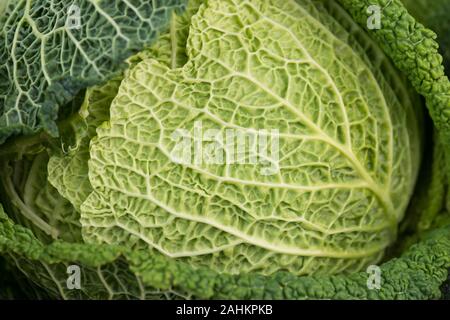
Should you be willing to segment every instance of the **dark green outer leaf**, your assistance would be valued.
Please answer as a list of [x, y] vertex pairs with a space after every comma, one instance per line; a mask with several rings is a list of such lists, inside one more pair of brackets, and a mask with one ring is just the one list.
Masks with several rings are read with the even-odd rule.
[[53, 135], [57, 135], [56, 119], [59, 107], [70, 101], [81, 89], [105, 81], [125, 66], [123, 62], [128, 57], [153, 43], [161, 32], [166, 29], [174, 10], [180, 11], [184, 9], [187, 0], [161, 0], [157, 1], [139, 0], [130, 1], [118, 0], [76, 0], [72, 1], [58, 0], [53, 1], [41, 0], [12, 0], [0, 18], [0, 141], [2, 144], [10, 135], [30, 134], [42, 129]]
[[450, 8], [450, 1], [446, 0], [402, 0], [410, 13], [420, 22], [434, 31], [438, 34], [438, 41], [440, 45], [440, 50], [444, 57], [444, 61], [446, 68], [446, 73], [450, 75], [450, 38], [449, 34], [450, 28], [450, 20], [449, 16]]
[[391, 260], [381, 266], [381, 289], [368, 289], [367, 281], [370, 274], [363, 272], [348, 275], [298, 277], [286, 272], [278, 272], [269, 276], [254, 274], [228, 275], [205, 268], [196, 269], [189, 265], [146, 250], [134, 251], [120, 247], [108, 245], [73, 244], [56, 241], [46, 247], [36, 239], [29, 230], [14, 224], [0, 209], [0, 253], [6, 252], [36, 262], [50, 265], [69, 264], [77, 264], [85, 268], [95, 268], [113, 263], [118, 259], [125, 258], [131, 270], [146, 285], [160, 290], [183, 292], [194, 298], [225, 299], [436, 299], [441, 297], [440, 285], [447, 279], [447, 270], [450, 266], [450, 226], [436, 230], [420, 243], [411, 247], [401, 258]]

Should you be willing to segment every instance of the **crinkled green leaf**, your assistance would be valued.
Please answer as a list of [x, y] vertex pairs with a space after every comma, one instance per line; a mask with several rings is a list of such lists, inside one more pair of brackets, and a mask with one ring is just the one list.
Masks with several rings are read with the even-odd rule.
[[[441, 228], [429, 235], [427, 239], [409, 249], [401, 258], [397, 258], [381, 265], [381, 289], [368, 289], [367, 285], [370, 274], [365, 272], [347, 275], [297, 277], [291, 273], [281, 272], [268, 276], [251, 273], [239, 275], [232, 275], [205, 268], [196, 269], [189, 265], [153, 252], [132, 250], [108, 245], [73, 244], [57, 242], [45, 247], [24, 228], [14, 224], [9, 220], [0, 207], [0, 251], [19, 256], [18, 260], [26, 270], [40, 266], [38, 270], [47, 270], [47, 275], [42, 274], [40, 279], [47, 285], [46, 289], [59, 298], [75, 298], [86, 297], [86, 286], [81, 290], [67, 290], [65, 286], [67, 279], [66, 266], [77, 264], [83, 271], [83, 285], [92, 286], [98, 290], [90, 291], [102, 299], [110, 293], [109, 298], [132, 298], [147, 297], [144, 292], [184, 292], [179, 297], [229, 299], [435, 299], [441, 296], [439, 288], [447, 276], [447, 270], [450, 266], [450, 227]], [[136, 295], [127, 295], [127, 287], [119, 281], [126, 278], [117, 269], [111, 273], [110, 264], [116, 259], [125, 259], [124, 270], [131, 269], [141, 285]], [[102, 280], [102, 276], [111, 276], [117, 292], [108, 286], [100, 288], [98, 280]], [[22, 262], [21, 258], [28, 259]]]
[[[55, 154], [51, 157], [48, 165], [49, 179], [53, 186], [79, 210], [81, 205], [92, 191], [88, 176], [89, 145], [91, 140], [96, 134], [97, 127], [109, 119], [109, 109], [112, 101], [116, 95], [123, 76], [121, 75], [102, 85], [93, 87], [88, 89], [83, 103], [78, 113], [64, 122], [61, 126], [68, 136], [74, 136], [72, 144], [67, 146], [67, 151]], [[191, 0], [188, 5], [186, 12], [181, 15], [176, 15], [172, 18], [172, 22], [169, 31], [161, 36], [155, 44], [147, 50], [143, 51], [129, 59], [130, 69], [140, 61], [150, 58], [154, 58], [173, 67], [178, 67], [184, 65], [186, 56], [185, 49], [191, 17], [198, 9], [203, 0]]]
[[104, 82], [125, 66], [124, 60], [133, 54], [153, 43], [159, 34], [167, 28], [173, 11], [184, 9], [186, 0], [147, 1], [101, 0], [97, 1], [81, 0], [72, 1], [18, 0], [10, 3], [0, 19], [1, 30], [0, 35], [0, 128], [0, 143], [10, 136], [16, 134], [30, 134], [42, 129], [53, 135], [58, 134], [55, 122], [59, 107], [68, 102], [83, 88]]
[[[367, 284], [370, 274], [363, 271], [346, 275], [298, 277], [291, 273], [277, 271], [269, 275], [258, 274], [257, 270], [234, 275], [206, 267], [196, 267], [194, 263], [169, 258], [146, 246], [141, 249], [129, 245], [130, 241], [124, 247], [107, 244], [91, 244], [56, 241], [49, 245], [34, 236], [33, 232], [39, 234], [33, 226], [25, 226], [24, 219], [14, 222], [4, 214], [0, 205], [0, 254], [8, 257], [8, 261], [20, 266], [24, 274], [47, 292], [49, 297], [71, 299], [92, 298], [208, 298], [273, 299], [277, 298], [296, 299], [433, 299], [441, 297], [440, 287], [447, 277], [447, 271], [450, 266], [450, 227], [442, 227], [428, 235], [418, 244], [411, 247], [402, 257], [393, 259], [381, 265], [382, 284], [380, 289], [368, 289]], [[422, 85], [431, 85], [432, 89], [425, 95], [429, 99], [432, 94], [444, 96], [447, 90], [441, 78], [439, 68], [433, 68], [436, 56], [431, 34], [414, 23], [410, 16], [406, 15], [397, 0], [376, 2], [388, 6], [383, 17], [385, 33], [374, 37], [396, 64], [412, 78], [417, 89]], [[346, 39], [353, 50], [357, 51], [367, 68], [373, 72], [384, 93], [392, 91], [390, 97], [407, 106], [413, 106], [418, 100], [410, 94], [402, 79], [388, 61], [381, 55], [376, 43], [361, 32], [355, 32], [355, 24], [334, 1], [314, 1], [315, 7], [324, 4], [326, 11], [333, 15], [334, 21], [326, 19], [320, 21], [341, 36], [346, 37], [341, 28], [353, 31]], [[365, 14], [369, 1], [341, 1], [359, 23], [365, 26]], [[67, 268], [70, 264], [80, 266], [82, 273], [82, 290], [69, 290], [67, 286]], [[163, 50], [161, 65], [155, 62], [145, 53], [133, 63], [145, 59], [137, 68], [149, 65], [154, 66], [166, 76], [168, 62], [174, 57]], [[436, 114], [445, 109], [445, 105], [437, 103], [437, 97], [429, 107], [438, 110]], [[388, 35], [396, 32], [400, 35], [399, 40], [405, 42], [403, 47]], [[19, 176], [12, 179], [20, 191], [24, 180]], [[411, 45], [403, 33], [413, 32], [415, 44]], [[409, 59], [413, 54], [422, 69], [418, 73], [418, 68]], [[429, 218], [438, 211], [434, 210], [417, 215]], [[421, 43], [425, 46], [418, 48], [424, 52], [406, 51]], [[441, 123], [440, 130], [445, 129], [445, 118], [436, 117]], [[158, 92], [162, 88], [150, 86], [152, 92]], [[392, 40], [392, 47], [386, 46], [385, 39]], [[86, 151], [86, 158], [80, 162], [86, 164], [90, 155]], [[11, 211], [8, 204], [8, 213], [15, 218], [17, 214]], [[407, 68], [400, 60], [411, 63]], [[187, 61], [180, 59], [179, 68]], [[148, 76], [148, 70], [141, 70], [143, 75]], [[432, 226], [447, 225], [444, 221]], [[420, 154], [420, 146], [416, 150], [415, 155]], [[433, 178], [440, 176], [433, 170]], [[434, 62], [427, 66], [426, 59]], [[102, 125], [103, 132], [110, 129]], [[130, 71], [129, 80], [135, 71]], [[84, 122], [83, 129], [89, 128]], [[424, 79], [423, 84], [417, 79]], [[406, 57], [405, 52], [412, 55]], [[120, 181], [127, 181], [122, 177]]]
[[178, 15], [172, 18], [169, 31], [159, 37], [157, 42], [147, 50], [144, 51], [138, 55], [142, 59], [149, 58], [153, 58], [165, 64], [172, 69], [183, 66], [188, 60], [186, 49], [186, 44], [189, 33], [189, 30], [192, 17], [198, 10], [202, 3], [206, 2], [206, 0], [189, 0], [187, 8], [183, 15]]
[[[171, 69], [156, 60], [145, 60], [134, 67], [122, 82], [117, 96], [112, 103], [110, 121], [99, 127], [90, 147], [89, 176], [93, 191], [80, 208], [84, 239], [89, 242], [113, 243], [135, 248], [154, 248], [167, 255], [197, 266], [208, 266], [216, 270], [233, 273], [250, 272], [270, 273], [285, 269], [295, 274], [355, 272], [380, 259], [385, 249], [395, 238], [395, 232], [413, 189], [420, 159], [420, 113], [412, 103], [387, 85], [387, 79], [371, 63], [358, 43], [352, 44], [360, 29], [354, 24], [353, 39], [329, 10], [338, 17], [347, 15], [336, 6], [323, 7], [321, 1], [254, 1], [209, 0], [192, 19], [187, 46], [189, 61], [181, 68]], [[200, 120], [203, 131], [232, 129], [243, 135], [254, 134], [259, 130], [279, 129], [279, 163], [186, 163], [177, 163], [172, 136], [182, 127], [192, 136]], [[264, 174], [264, 167], [275, 164], [278, 172]], [[381, 61], [384, 54], [378, 49]]]
[[84, 102], [78, 114], [75, 114], [72, 119], [65, 124], [64, 130], [67, 130], [69, 135], [75, 134], [74, 145], [68, 145], [67, 150], [53, 155], [48, 164], [49, 180], [54, 187], [67, 199], [71, 202], [78, 211], [81, 204], [87, 197], [92, 190], [88, 177], [89, 144], [91, 138], [95, 135], [96, 128], [103, 122], [109, 119], [109, 107], [117, 92], [121, 81], [121, 76], [108, 82], [102, 86], [98, 86], [88, 89]]
[[450, 37], [448, 33], [450, 29], [450, 20], [448, 14], [450, 11], [450, 1], [446, 0], [402, 0], [409, 12], [420, 22], [437, 33], [438, 37], [437, 40], [440, 46], [440, 52], [443, 54], [447, 70], [446, 71], [448, 75], [450, 72]]

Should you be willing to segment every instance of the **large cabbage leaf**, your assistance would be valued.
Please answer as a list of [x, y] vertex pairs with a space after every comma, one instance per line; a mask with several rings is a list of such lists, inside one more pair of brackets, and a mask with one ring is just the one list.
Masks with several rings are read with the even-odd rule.
[[57, 135], [57, 127], [55, 123], [59, 107], [71, 100], [81, 89], [105, 81], [124, 67], [124, 60], [138, 51], [153, 43], [159, 34], [166, 29], [172, 12], [184, 8], [185, 0], [152, 1], [142, 0], [138, 1], [110, 0], [91, 1], [85, 0], [68, 1], [60, 0], [51, 1], [43, 0], [12, 0], [5, 3], [0, 16], [0, 93], [0, 143], [13, 134], [30, 134], [42, 129], [53, 135]]
[[[84, 239], [89, 242], [113, 243], [135, 248], [155, 248], [167, 255], [195, 265], [205, 265], [221, 271], [234, 273], [251, 272], [271, 273], [286, 269], [294, 274], [334, 273], [357, 271], [380, 260], [385, 248], [395, 239], [397, 224], [401, 219], [413, 189], [420, 159], [419, 113], [399, 86], [392, 88], [379, 70], [384, 67], [388, 76], [394, 71], [377, 47], [379, 59], [372, 62], [355, 39], [362, 30], [356, 28], [351, 36], [337, 19], [345, 20], [346, 13], [330, 2], [328, 8], [315, 1], [254, 1], [209, 0], [192, 19], [187, 46], [189, 61], [181, 68], [172, 69], [150, 58], [138, 64], [127, 74], [111, 107], [111, 120], [99, 127], [90, 147], [89, 176], [93, 191], [81, 206], [81, 220]], [[224, 135], [227, 129], [258, 139], [258, 130], [279, 130], [279, 159], [266, 163], [177, 163], [172, 135], [182, 127], [193, 137], [200, 121], [204, 131], [214, 129]], [[266, 166], [276, 167], [276, 172], [265, 174]], [[250, 158], [250, 151], [246, 150], [245, 158]]]

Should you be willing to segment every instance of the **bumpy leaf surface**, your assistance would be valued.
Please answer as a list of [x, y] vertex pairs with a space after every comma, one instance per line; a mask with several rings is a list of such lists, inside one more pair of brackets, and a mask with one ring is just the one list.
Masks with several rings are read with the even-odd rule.
[[[447, 270], [450, 266], [450, 231], [448, 227], [437, 230], [425, 240], [409, 249], [403, 256], [381, 265], [382, 283], [380, 290], [367, 289], [368, 274], [363, 272], [346, 275], [297, 277], [291, 273], [279, 272], [266, 276], [253, 272], [234, 275], [218, 272], [209, 268], [194, 268], [191, 264], [168, 258], [145, 246], [140, 250], [129, 245], [125, 248], [111, 245], [75, 244], [58, 241], [46, 246], [33, 235], [35, 228], [26, 228], [14, 222], [6, 216], [0, 205], [0, 253], [16, 261], [26, 275], [41, 286], [53, 298], [158, 298], [165, 297], [261, 299], [433, 299], [441, 297], [439, 288], [447, 276]], [[374, 2], [389, 6], [385, 18], [385, 30], [380, 37], [374, 36], [384, 46], [386, 37], [392, 40], [393, 48], [383, 47], [392, 56], [397, 65], [411, 67], [416, 86], [421, 85], [433, 87], [426, 96], [438, 93], [438, 99], [446, 92], [440, 82], [431, 76], [434, 63], [417, 63], [422, 69], [422, 74], [410, 64], [401, 64], [414, 58], [408, 56], [419, 52], [431, 59], [435, 57], [432, 37], [415, 24], [404, 12], [398, 0], [349, 1], [341, 0], [357, 21], [365, 26], [367, 6]], [[372, 71], [382, 73], [402, 103], [410, 104], [408, 95], [401, 80], [377, 48], [363, 33], [353, 32], [358, 29], [332, 1], [325, 1], [325, 6], [346, 30], [353, 30], [346, 40], [354, 49], [359, 46], [368, 57], [360, 56]], [[83, 273], [82, 290], [66, 290], [67, 265], [79, 265]], [[415, 30], [414, 42], [420, 47], [418, 52], [396, 45], [409, 43], [408, 37], [399, 37], [397, 43], [395, 37], [389, 37], [389, 33], [407, 34], [406, 30]], [[331, 30], [345, 36], [334, 23]], [[425, 81], [418, 80], [417, 74], [421, 74]], [[424, 61], [420, 55], [415, 56], [419, 62]], [[435, 69], [437, 75], [439, 80], [440, 71]], [[442, 109], [443, 105], [435, 105], [431, 107], [438, 107]], [[14, 217], [14, 213], [7, 212]]]
[[68, 102], [83, 88], [105, 81], [124, 66], [123, 61], [133, 54], [154, 42], [160, 32], [165, 30], [173, 11], [183, 9], [186, 0], [146, 1], [102, 0], [98, 1], [84, 0], [69, 1], [23, 0], [10, 1], [0, 18], [0, 144], [11, 135], [23, 133], [28, 134], [43, 129], [54, 135], [58, 134], [55, 122], [58, 112], [58, 107]]
[[[160, 292], [168, 292], [171, 297], [209, 298], [224, 299], [435, 299], [441, 296], [439, 288], [447, 276], [447, 270], [450, 266], [450, 228], [446, 227], [437, 230], [421, 243], [413, 246], [400, 258], [391, 260], [381, 266], [382, 282], [380, 290], [369, 289], [367, 285], [369, 274], [364, 272], [347, 275], [298, 277], [290, 273], [280, 272], [267, 276], [251, 273], [239, 275], [232, 275], [205, 268], [196, 269], [189, 265], [147, 250], [132, 250], [109, 245], [72, 244], [60, 242], [55, 242], [48, 246], [43, 246], [32, 234], [29, 230], [13, 223], [6, 215], [0, 205], [0, 252], [18, 256], [25, 273], [30, 275], [31, 279], [45, 283], [47, 291], [57, 298], [142, 298], [161, 297]], [[78, 264], [83, 272], [83, 290], [66, 290], [67, 265]], [[137, 278], [132, 282], [129, 273], [125, 278], [122, 272], [131, 270]], [[124, 269], [116, 269], [117, 263]], [[130, 280], [125, 286], [123, 279]], [[120, 264], [122, 258], [127, 264]]]
[[399, 69], [406, 75], [416, 91], [425, 97], [427, 106], [434, 125], [438, 130], [446, 151], [447, 167], [450, 167], [450, 82], [444, 71], [442, 56], [438, 52], [439, 45], [436, 41], [436, 34], [417, 21], [408, 12], [400, 0], [338, 0], [341, 5], [349, 11], [355, 21], [365, 28], [370, 15], [369, 6], [377, 6], [382, 9], [382, 28], [367, 30]]
[[[271, 273], [281, 269], [297, 274], [350, 272], [379, 260], [384, 250], [394, 240], [397, 223], [401, 218], [414, 184], [419, 162], [420, 128], [410, 100], [389, 87], [378, 66], [372, 65], [358, 41], [358, 26], [351, 36], [338, 20], [345, 20], [346, 13], [330, 2], [327, 8], [320, 1], [218, 1], [210, 0], [193, 17], [187, 45], [188, 61], [182, 68], [172, 69], [154, 60], [144, 60], [129, 72], [112, 104], [110, 122], [99, 127], [91, 145], [89, 168], [90, 181], [94, 190], [81, 206], [84, 237], [89, 241], [121, 244], [136, 248], [154, 248], [167, 255], [195, 265], [206, 265], [218, 270], [234, 273], [253, 271]], [[216, 129], [224, 136], [227, 129], [255, 138], [257, 130], [279, 129], [279, 161], [216, 164], [203, 161], [179, 164], [173, 153], [175, 146], [173, 135], [180, 128], [186, 129], [192, 138], [199, 122], [203, 130]], [[264, 174], [264, 168], [273, 165], [278, 171], [274, 174]]]
[[[62, 130], [68, 132], [68, 136], [74, 136], [72, 145], [68, 146], [67, 152], [54, 154], [48, 163], [49, 179], [52, 185], [79, 210], [81, 205], [92, 191], [88, 176], [89, 145], [92, 138], [96, 136], [96, 128], [109, 119], [109, 111], [111, 103], [117, 94], [123, 75], [120, 75], [103, 85], [93, 87], [88, 89], [83, 103], [78, 114], [76, 114], [64, 124]], [[172, 17], [169, 31], [162, 35], [152, 47], [137, 54], [129, 59], [129, 68], [133, 68], [137, 63], [150, 57], [158, 60], [170, 67], [174, 68], [183, 66], [186, 61], [186, 45], [191, 18], [197, 11], [203, 0], [192, 0], [183, 14]]]
[[445, 62], [447, 75], [450, 74], [450, 38], [448, 35], [450, 28], [450, 19], [447, 14], [450, 12], [450, 1], [446, 0], [402, 0], [410, 13], [420, 22], [437, 33], [438, 36], [437, 40], [440, 46], [440, 51], [443, 55]]

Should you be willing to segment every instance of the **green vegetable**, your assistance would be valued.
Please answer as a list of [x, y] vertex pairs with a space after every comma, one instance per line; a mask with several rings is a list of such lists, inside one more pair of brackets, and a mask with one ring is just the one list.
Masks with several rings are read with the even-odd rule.
[[[0, 273], [3, 269], [28, 282], [30, 298], [95, 299], [435, 299], [443, 297], [450, 264], [450, 227], [448, 173], [450, 147], [450, 84], [444, 72], [434, 33], [415, 21], [399, 0], [191, 0], [183, 14], [181, 1], [159, 1], [164, 22], [143, 38], [137, 36], [135, 49], [122, 53], [108, 74], [91, 82], [73, 82], [77, 89], [61, 100], [49, 99], [52, 86], [42, 86], [47, 105], [53, 104], [52, 126], [38, 122], [15, 131], [0, 122], [0, 133], [22, 135], [0, 146], [0, 255]], [[229, 149], [238, 140], [225, 140], [230, 131], [257, 144], [256, 161], [250, 144], [247, 149]], [[367, 21], [375, 4], [381, 11], [381, 28], [367, 30]], [[201, 159], [195, 144], [200, 127], [215, 139], [204, 140]], [[11, 284], [5, 285], [4, 297], [21, 296]], [[55, 134], [58, 126], [59, 138], [44, 134], [26, 135], [42, 129]], [[194, 145], [179, 149], [180, 134]], [[423, 96], [432, 119], [431, 125], [418, 94]], [[169, 26], [152, 46], [146, 47], [165, 26]], [[212, 150], [223, 151], [224, 163]], [[267, 146], [260, 143], [261, 136], [269, 137]], [[180, 152], [188, 150], [189, 157], [181, 159]], [[14, 60], [7, 46], [3, 54]], [[126, 23], [142, 25], [140, 18]], [[71, 277], [73, 271], [80, 270], [78, 278]]]

